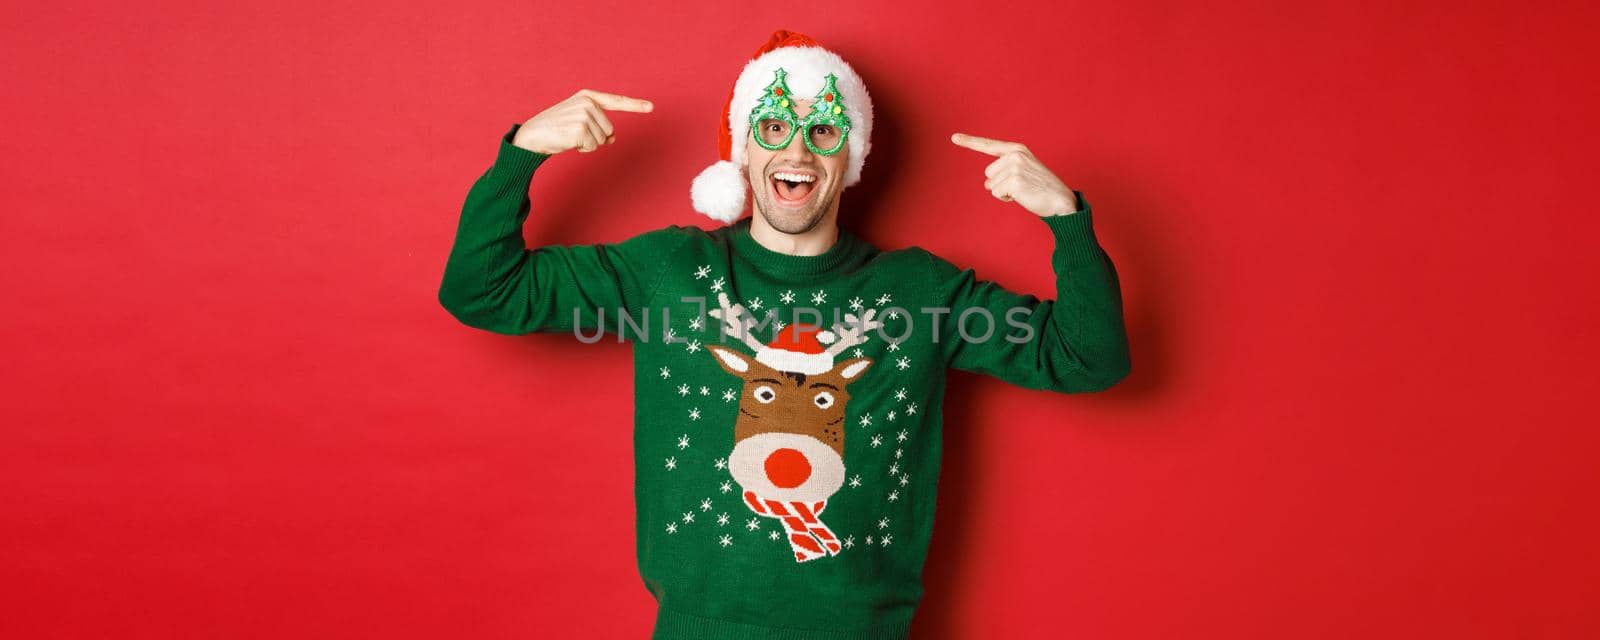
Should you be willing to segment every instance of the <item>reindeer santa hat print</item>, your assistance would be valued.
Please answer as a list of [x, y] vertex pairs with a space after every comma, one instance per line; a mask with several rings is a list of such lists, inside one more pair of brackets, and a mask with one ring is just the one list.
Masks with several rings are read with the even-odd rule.
[[849, 313], [833, 333], [812, 325], [797, 323], [778, 330], [775, 338], [764, 346], [751, 335], [752, 320], [742, 305], [730, 303], [725, 293], [718, 293], [719, 308], [709, 313], [722, 321], [725, 334], [740, 337], [754, 352], [753, 358], [722, 346], [710, 345], [708, 350], [725, 371], [743, 380], [734, 432], [735, 447], [728, 459], [728, 470], [743, 490], [744, 503], [758, 515], [781, 521], [797, 563], [841, 553], [842, 541], [820, 519], [829, 499], [846, 480], [845, 447], [847, 388], [873, 364], [871, 358], [859, 357], [835, 364], [835, 356], [866, 341], [866, 332], [882, 326], [872, 318], [876, 310], [867, 310], [860, 319]]

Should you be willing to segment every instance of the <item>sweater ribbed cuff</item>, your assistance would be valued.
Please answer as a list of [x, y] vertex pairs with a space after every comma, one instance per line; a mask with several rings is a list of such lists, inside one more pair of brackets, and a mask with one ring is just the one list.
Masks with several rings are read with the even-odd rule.
[[1080, 206], [1078, 211], [1070, 214], [1041, 217], [1042, 221], [1049, 227], [1055, 239], [1057, 255], [1069, 266], [1086, 264], [1099, 260], [1102, 252], [1093, 231], [1091, 207], [1080, 191], [1073, 190]]
[[491, 176], [503, 183], [512, 184], [528, 184], [536, 168], [550, 156], [515, 146], [512, 142], [520, 124], [514, 124], [508, 132], [502, 137], [496, 161], [491, 169]]
[[681, 612], [664, 606], [658, 608], [657, 619], [652, 635], [652, 640], [746, 640], [758, 638], [762, 640], [905, 640], [909, 636], [910, 618], [892, 614], [877, 627], [854, 630], [788, 629], [707, 618]]

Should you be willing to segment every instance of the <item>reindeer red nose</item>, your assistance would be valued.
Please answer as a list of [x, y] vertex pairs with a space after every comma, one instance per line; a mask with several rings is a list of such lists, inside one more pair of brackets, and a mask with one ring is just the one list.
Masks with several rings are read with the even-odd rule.
[[798, 487], [808, 479], [811, 474], [811, 466], [803, 453], [795, 449], [787, 448], [782, 448], [774, 451], [767, 456], [764, 465], [766, 474], [774, 486], [785, 489]]

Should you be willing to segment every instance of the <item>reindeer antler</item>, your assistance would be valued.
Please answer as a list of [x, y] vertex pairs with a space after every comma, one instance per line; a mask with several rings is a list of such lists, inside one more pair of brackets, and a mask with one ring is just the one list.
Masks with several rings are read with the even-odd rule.
[[833, 331], [837, 340], [825, 350], [830, 356], [836, 356], [848, 348], [867, 342], [866, 332], [882, 327], [882, 322], [874, 319], [877, 309], [869, 309], [859, 318], [853, 314], [846, 314], [843, 318], [845, 322], [835, 325]]
[[719, 292], [718, 299], [719, 309], [710, 310], [708, 314], [723, 321], [723, 335], [734, 334], [747, 346], [753, 351], [759, 351], [765, 346], [749, 332], [748, 325], [756, 323], [743, 306], [739, 304], [731, 304], [726, 294]]

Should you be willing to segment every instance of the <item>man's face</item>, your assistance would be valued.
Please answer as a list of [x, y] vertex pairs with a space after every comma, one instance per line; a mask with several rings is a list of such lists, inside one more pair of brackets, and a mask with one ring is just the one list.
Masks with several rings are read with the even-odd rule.
[[[846, 144], [836, 153], [826, 156], [813, 153], [802, 138], [807, 132], [797, 130], [786, 148], [771, 152], [755, 142], [753, 137], [746, 137], [747, 175], [755, 195], [756, 211], [773, 229], [790, 234], [804, 233], [815, 227], [831, 212], [836, 210], [844, 173], [848, 165], [849, 148]], [[793, 102], [794, 111], [801, 119], [808, 115], [812, 99], [800, 99]], [[810, 181], [784, 181], [779, 176], [793, 179], [810, 177]]]

